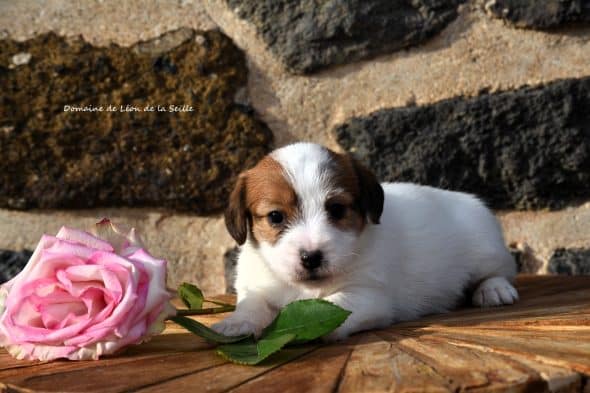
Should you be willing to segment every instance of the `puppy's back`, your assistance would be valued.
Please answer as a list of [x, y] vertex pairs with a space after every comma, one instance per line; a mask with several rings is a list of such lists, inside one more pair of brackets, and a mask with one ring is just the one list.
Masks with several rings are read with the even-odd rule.
[[380, 225], [369, 229], [371, 236], [378, 238], [370, 259], [377, 260], [390, 279], [391, 296], [395, 299], [397, 315], [406, 320], [422, 314], [445, 311], [453, 307], [462, 299], [465, 289], [488, 277], [500, 275], [511, 279], [515, 274], [515, 264], [505, 246], [501, 228], [495, 217], [485, 205], [473, 195], [406, 183], [383, 183], [385, 198], [384, 212]]

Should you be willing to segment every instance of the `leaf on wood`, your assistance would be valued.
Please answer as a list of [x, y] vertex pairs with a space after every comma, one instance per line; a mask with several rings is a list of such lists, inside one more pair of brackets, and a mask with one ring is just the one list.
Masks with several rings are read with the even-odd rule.
[[248, 340], [241, 342], [230, 344], [220, 345], [217, 349], [217, 353], [228, 360], [235, 363], [245, 365], [255, 365], [261, 362], [280, 350], [286, 345], [291, 342], [296, 338], [296, 334], [286, 334], [282, 335], [277, 335], [270, 338], [262, 338], [256, 342], [253, 340]]
[[210, 341], [221, 344], [226, 344], [233, 343], [247, 339], [252, 337], [251, 335], [231, 336], [226, 336], [216, 332], [213, 330], [193, 319], [187, 317], [181, 316], [177, 316], [170, 319], [173, 320], [172, 321], [183, 327], [193, 333]]
[[180, 298], [188, 309], [201, 309], [204, 301], [204, 297], [202, 292], [199, 288], [192, 284], [188, 283], [182, 283], [178, 288], [178, 294]]
[[342, 324], [351, 313], [351, 312], [340, 307], [330, 302], [320, 299], [308, 299], [293, 302], [284, 307], [279, 313], [273, 322], [263, 331], [262, 338], [268, 339], [281, 336], [288, 334], [295, 334], [296, 337], [293, 343], [302, 343], [319, 338], [331, 332]]
[[221, 344], [216, 352], [231, 362], [246, 365], [256, 365], [274, 353], [279, 351], [287, 344], [299, 344], [314, 340], [328, 334], [342, 324], [351, 313], [332, 303], [319, 299], [307, 299], [293, 302], [282, 308], [276, 318], [263, 332], [261, 338], [257, 341], [250, 335], [245, 335], [234, 337], [223, 336], [193, 319], [182, 316], [177, 316], [171, 319], [191, 332], [211, 341]]

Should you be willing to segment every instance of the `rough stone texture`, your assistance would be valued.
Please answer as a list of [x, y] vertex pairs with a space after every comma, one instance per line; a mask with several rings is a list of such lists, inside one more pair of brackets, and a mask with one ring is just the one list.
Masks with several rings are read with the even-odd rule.
[[475, 98], [455, 98], [427, 106], [382, 110], [367, 117], [352, 119], [335, 130], [338, 142], [347, 150], [354, 152], [373, 169], [382, 181], [408, 181], [476, 194], [492, 207], [526, 209], [547, 207], [556, 208], [590, 197], [590, 94], [590, 77], [577, 80], [558, 81], [541, 87], [525, 88], [510, 92], [482, 95]]
[[557, 211], [502, 212], [496, 214], [503, 228], [506, 243], [516, 250], [521, 253], [521, 260], [524, 271], [535, 273], [548, 273], [548, 263], [555, 251], [560, 248], [573, 249], [590, 249], [590, 202], [577, 207], [571, 207]]
[[486, 9], [494, 16], [510, 22], [520, 27], [533, 28], [541, 29], [562, 26], [566, 24], [581, 22], [590, 22], [590, 1], [586, 0], [545, 0], [541, 1], [535, 0], [494, 0], [486, 2]]
[[247, 54], [250, 68], [249, 89], [252, 105], [274, 132], [277, 146], [299, 139], [315, 141], [337, 148], [329, 131], [335, 126], [354, 116], [362, 116], [383, 108], [406, 106], [410, 103], [422, 105], [461, 95], [474, 97], [483, 87], [492, 91], [512, 89], [527, 84], [534, 85], [562, 78], [580, 77], [590, 75], [590, 27], [577, 28], [574, 32], [550, 34], [538, 31], [515, 29], [498, 20], [488, 17], [479, 2], [467, 2], [459, 7], [459, 16], [437, 35], [423, 44], [409, 50], [381, 56], [375, 59], [338, 67], [305, 77], [289, 74], [266, 48], [266, 44], [257, 36], [253, 25], [241, 19], [229, 8], [224, 0], [207, 0], [206, 7], [209, 15]]
[[63, 225], [81, 229], [91, 228], [100, 218], [109, 217], [115, 222], [123, 223], [140, 231], [149, 251], [155, 256], [168, 260], [168, 286], [173, 289], [183, 282], [195, 283], [207, 294], [218, 294], [226, 292], [226, 283], [224, 273], [223, 256], [227, 249], [236, 244], [227, 233], [223, 219], [216, 217], [199, 217], [191, 214], [175, 213], [171, 211], [150, 209], [123, 209], [54, 210], [20, 211], [0, 209], [0, 249], [18, 250], [35, 248], [43, 233], [55, 235]]
[[551, 273], [569, 275], [590, 275], [590, 249], [567, 249], [561, 248], [556, 250], [549, 261], [548, 270]]
[[[0, 155], [0, 206], [13, 208], [50, 207], [134, 206], [151, 205], [186, 209], [202, 214], [217, 212], [223, 207], [234, 178], [242, 169], [253, 164], [268, 151], [272, 136], [268, 129], [253, 117], [251, 110], [234, 102], [234, 97], [246, 83], [247, 73], [242, 52], [218, 31], [198, 32], [182, 29], [129, 48], [112, 45], [108, 47], [94, 47], [79, 39], [67, 40], [51, 33], [23, 42], [0, 40]], [[102, 108], [103, 112], [73, 112], [64, 110], [65, 106]], [[31, 54], [28, 64], [16, 66], [13, 61], [14, 54]], [[127, 112], [129, 106], [138, 108], [140, 112]], [[155, 111], [144, 111], [149, 104]], [[160, 113], [158, 105], [168, 111]], [[109, 111], [109, 104], [118, 110]]]
[[6, 282], [11, 279], [19, 273], [24, 267], [32, 255], [32, 251], [28, 250], [15, 251], [7, 250], [0, 249], [0, 283]]
[[[553, 31], [549, 34], [541, 31], [516, 29], [502, 21], [488, 16], [478, 0], [459, 6], [459, 16], [442, 31], [421, 45], [370, 60], [333, 68], [305, 77], [289, 74], [258, 36], [252, 25], [241, 19], [227, 7], [226, 0], [128, 0], [121, 2], [114, 0], [19, 0], [0, 2], [0, 38], [7, 34], [21, 41], [50, 30], [69, 36], [81, 34], [92, 44], [107, 45], [112, 42], [127, 46], [183, 26], [207, 30], [218, 24], [237, 45], [246, 50], [249, 69], [248, 94], [240, 93], [240, 102], [250, 99], [252, 105], [274, 132], [278, 146], [301, 138], [337, 147], [330, 130], [350, 117], [363, 116], [383, 108], [402, 107], [411, 104], [422, 105], [461, 95], [474, 97], [483, 87], [492, 91], [512, 89], [527, 84], [534, 85], [562, 78], [576, 78], [590, 75], [590, 26], [580, 26], [564, 31]], [[166, 255], [170, 261], [170, 286], [182, 280], [196, 282], [210, 293], [222, 292], [225, 287], [222, 265], [224, 251], [235, 244], [226, 233], [222, 220], [196, 217], [182, 214], [141, 209], [129, 210], [116, 210], [118, 218], [146, 226], [150, 243], [158, 255]], [[533, 255], [544, 262], [541, 272], [546, 272], [546, 264], [557, 247], [590, 247], [590, 205], [553, 212], [509, 212], [500, 215], [508, 243], [521, 243], [529, 247]], [[34, 247], [41, 232], [54, 233], [62, 223], [73, 222], [76, 226], [91, 225], [95, 218], [116, 214], [103, 211], [9, 212], [0, 210], [0, 248], [17, 250]], [[155, 225], [162, 219], [162, 227]]]
[[517, 271], [520, 273], [531, 274], [535, 274], [541, 271], [543, 267], [543, 261], [538, 258], [534, 255], [534, 251], [525, 243], [514, 243], [509, 245], [509, 249], [514, 258], [517, 265]]
[[204, 1], [199, 0], [45, 0], [20, 0], [16, 1], [0, 1], [0, 33], [21, 41], [46, 32], [53, 31], [62, 36], [74, 36], [81, 35], [90, 43], [103, 46], [113, 42], [127, 46], [131, 45], [141, 40], [146, 40], [157, 37], [168, 31], [184, 27], [200, 30], [210, 30], [216, 27], [204, 10]]
[[437, 35], [419, 46], [374, 59], [334, 68], [308, 77], [301, 77], [288, 73], [258, 36], [253, 26], [236, 15], [227, 5], [226, 0], [128, 0], [121, 2], [114, 0], [21, 0], [0, 2], [0, 28], [19, 40], [31, 38], [37, 33], [51, 30], [68, 35], [82, 34], [91, 43], [104, 45], [113, 42], [126, 45], [158, 36], [163, 32], [184, 26], [206, 30], [218, 25], [242, 48], [246, 50], [250, 69], [248, 87], [251, 104], [273, 131], [278, 146], [301, 138], [337, 147], [329, 132], [334, 126], [353, 116], [362, 116], [382, 108], [404, 106], [411, 102], [421, 105], [460, 95], [475, 96], [480, 89], [504, 90], [528, 84], [534, 85], [560, 78], [590, 76], [590, 26], [576, 27], [575, 31], [548, 34], [540, 31], [514, 29], [502, 21], [488, 16], [479, 1], [467, 2], [459, 7], [459, 16]]
[[253, 24], [271, 50], [288, 69], [295, 73], [307, 73], [336, 64], [343, 64], [408, 47], [420, 43], [440, 31], [458, 15], [456, 9], [460, 1], [416, 0], [330, 0], [326, 1], [314, 0], [226, 0], [229, 7], [241, 17]]

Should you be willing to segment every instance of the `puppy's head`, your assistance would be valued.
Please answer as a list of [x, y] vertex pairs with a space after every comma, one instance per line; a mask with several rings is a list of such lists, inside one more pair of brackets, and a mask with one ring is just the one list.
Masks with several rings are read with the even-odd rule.
[[383, 189], [373, 174], [350, 156], [333, 152], [319, 145], [308, 143], [298, 143], [276, 150], [264, 158], [253, 168], [240, 175], [231, 196], [225, 215], [226, 225], [231, 235], [240, 245], [248, 241], [256, 249], [272, 271], [282, 279], [290, 283], [313, 287], [353, 269], [354, 258], [358, 250], [357, 241], [368, 222], [378, 224], [383, 208], [384, 196]]

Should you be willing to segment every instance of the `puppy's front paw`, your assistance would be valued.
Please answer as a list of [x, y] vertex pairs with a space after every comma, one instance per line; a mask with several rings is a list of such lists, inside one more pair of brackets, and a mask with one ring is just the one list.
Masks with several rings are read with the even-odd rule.
[[236, 336], [252, 334], [257, 337], [259, 337], [264, 327], [260, 326], [253, 322], [242, 317], [238, 317], [230, 316], [222, 321], [211, 326], [212, 329], [218, 333], [222, 334], [226, 336]]
[[472, 303], [477, 306], [484, 307], [500, 306], [515, 303], [518, 299], [518, 294], [515, 288], [503, 277], [492, 277], [482, 282], [475, 291], [472, 298]]

